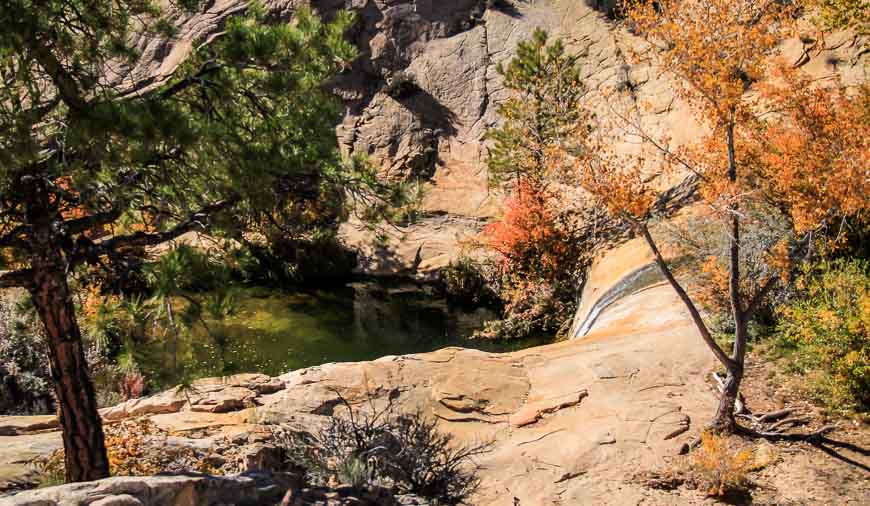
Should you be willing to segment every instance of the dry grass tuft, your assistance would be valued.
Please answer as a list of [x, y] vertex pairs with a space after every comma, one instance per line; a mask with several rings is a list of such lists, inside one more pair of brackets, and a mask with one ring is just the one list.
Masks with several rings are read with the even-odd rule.
[[745, 492], [750, 483], [748, 475], [756, 466], [753, 447], [740, 447], [730, 442], [728, 438], [706, 432], [702, 434], [700, 447], [691, 454], [688, 471], [692, 481], [696, 483], [707, 495], [720, 497], [732, 493], [740, 493]]

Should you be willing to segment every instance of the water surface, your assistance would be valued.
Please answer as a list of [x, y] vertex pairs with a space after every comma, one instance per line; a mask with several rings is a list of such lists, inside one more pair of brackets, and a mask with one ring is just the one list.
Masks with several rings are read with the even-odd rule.
[[332, 362], [372, 360], [384, 356], [432, 351], [447, 346], [460, 346], [499, 352], [510, 351], [544, 343], [550, 340], [550, 336], [507, 342], [493, 342], [467, 339], [487, 321], [498, 317], [494, 311], [484, 308], [468, 311], [448, 306], [444, 300], [433, 294], [430, 287], [404, 283], [360, 282], [337, 288], [291, 293], [260, 288], [245, 289], [240, 293], [234, 315], [221, 322], [209, 322], [210, 333], [200, 330], [179, 341], [174, 361], [171, 343], [154, 343], [141, 353], [145, 372], [155, 387], [164, 388], [178, 384], [182, 380], [249, 372], [277, 375], [296, 369]]

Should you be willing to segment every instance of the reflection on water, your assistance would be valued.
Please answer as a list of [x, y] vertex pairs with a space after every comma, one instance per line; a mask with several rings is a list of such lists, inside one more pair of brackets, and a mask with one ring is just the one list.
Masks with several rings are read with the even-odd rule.
[[339, 288], [305, 293], [289, 293], [257, 288], [240, 292], [235, 315], [221, 322], [209, 322], [209, 333], [199, 331], [178, 345], [178, 370], [172, 370], [172, 360], [167, 347], [162, 343], [150, 345], [144, 352], [145, 371], [158, 388], [176, 385], [182, 377], [193, 378], [255, 372], [277, 375], [296, 369], [331, 362], [370, 360], [384, 356], [430, 351], [447, 346], [460, 346], [496, 351], [509, 351], [547, 342], [550, 337], [500, 343], [466, 339], [487, 320], [497, 317], [493, 311], [482, 308], [469, 312], [450, 307], [441, 299], [434, 296], [429, 288], [408, 284], [383, 284], [366, 281]]

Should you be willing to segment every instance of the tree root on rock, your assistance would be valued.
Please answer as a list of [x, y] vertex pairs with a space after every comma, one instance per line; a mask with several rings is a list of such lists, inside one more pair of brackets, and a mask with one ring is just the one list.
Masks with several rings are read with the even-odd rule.
[[[754, 414], [748, 409], [742, 394], [738, 394], [735, 404], [734, 416], [751, 422], [749, 427], [737, 425], [735, 433], [754, 438], [762, 438], [774, 441], [791, 441], [808, 442], [816, 444], [825, 441], [825, 435], [837, 429], [832, 425], [827, 425], [815, 431], [807, 433], [790, 433], [785, 431], [799, 425], [805, 425], [811, 422], [811, 418], [796, 413], [797, 409], [789, 407], [766, 413]], [[712, 375], [717, 384], [720, 393], [724, 392], [725, 386], [725, 378], [716, 371]], [[696, 438], [688, 443], [690, 450], [700, 444], [700, 438]]]
[[780, 432], [780, 429], [786, 426], [790, 426], [803, 425], [808, 423], [812, 420], [808, 417], [792, 417], [790, 418], [786, 418], [780, 421], [775, 423], [769, 427], [769, 431], [776, 432]]
[[750, 427], [737, 426], [737, 432], [744, 435], [780, 441], [813, 441], [836, 429], [834, 425], [829, 425], [810, 433], [789, 433], [785, 431], [794, 427], [810, 423], [812, 419], [808, 416], [797, 415], [789, 416], [796, 412], [796, 408], [786, 408], [776, 411], [754, 415], [746, 413], [742, 413], [737, 416], [750, 422]]
[[786, 433], [778, 431], [762, 430], [755, 430], [740, 426], [737, 427], [737, 433], [750, 437], [767, 439], [773, 441], [792, 441], [818, 443], [825, 442], [825, 435], [836, 430], [837, 426], [828, 425], [809, 433]]

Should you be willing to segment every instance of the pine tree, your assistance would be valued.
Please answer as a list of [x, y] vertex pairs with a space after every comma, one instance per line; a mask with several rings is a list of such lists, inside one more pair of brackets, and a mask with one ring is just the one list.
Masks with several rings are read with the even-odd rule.
[[341, 163], [333, 128], [339, 113], [337, 103], [323, 91], [323, 83], [356, 55], [354, 49], [343, 37], [353, 18], [343, 11], [328, 25], [306, 10], [297, 11], [292, 22], [264, 24], [265, 11], [253, 5], [245, 15], [229, 18], [219, 36], [196, 48], [166, 83], [127, 80], [138, 56], [132, 36], [172, 37], [171, 17], [178, 9], [198, 8], [196, 0], [181, 0], [165, 9], [148, 0], [3, 0], [0, 6], [0, 251], [6, 272], [0, 276], [0, 287], [25, 287], [29, 292], [45, 329], [63, 433], [67, 482], [107, 477], [109, 469], [92, 382], [88, 372], [68, 278], [87, 268], [125, 270], [128, 252], [170, 241], [189, 231], [207, 229], [213, 233], [265, 219], [302, 196], [342, 195], [369, 187], [381, 189], [368, 174], [360, 174]]
[[552, 169], [552, 155], [561, 152], [561, 147], [574, 141], [585, 128], [585, 112], [579, 105], [586, 91], [580, 79], [580, 70], [575, 57], [567, 55], [561, 39], [548, 44], [548, 33], [538, 28], [530, 40], [521, 42], [517, 48], [517, 54], [506, 67], [499, 65], [496, 70], [503, 78], [505, 87], [514, 94], [497, 108], [503, 120], [503, 125], [489, 131], [488, 138], [493, 141], [488, 158], [490, 181], [495, 186], [505, 186], [524, 177], [541, 183]]

